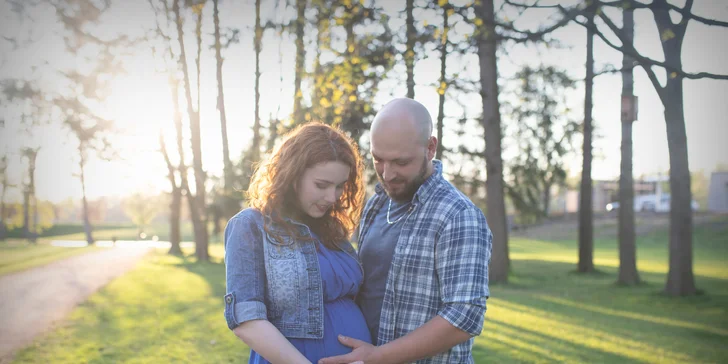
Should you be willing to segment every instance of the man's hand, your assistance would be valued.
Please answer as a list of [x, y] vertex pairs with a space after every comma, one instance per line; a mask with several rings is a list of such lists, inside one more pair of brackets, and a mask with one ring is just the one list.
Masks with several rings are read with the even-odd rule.
[[354, 350], [348, 354], [330, 357], [319, 360], [318, 364], [362, 364], [375, 363], [376, 346], [370, 344], [360, 340], [339, 335], [338, 338], [341, 343], [346, 346], [350, 347]]

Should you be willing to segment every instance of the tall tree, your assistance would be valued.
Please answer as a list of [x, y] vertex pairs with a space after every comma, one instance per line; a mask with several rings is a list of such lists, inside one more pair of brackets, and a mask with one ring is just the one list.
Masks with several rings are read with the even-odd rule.
[[[255, 0], [255, 24], [254, 35], [255, 65], [255, 111], [253, 129], [253, 138], [251, 144], [250, 153], [248, 156], [250, 162], [256, 162], [259, 160], [259, 156], [261, 145], [261, 136], [260, 99], [260, 79], [261, 75], [260, 58], [262, 50], [262, 40], [264, 32], [264, 28], [261, 24], [261, 0]], [[245, 180], [250, 179], [247, 176]]]
[[[171, 188], [169, 211], [169, 232], [170, 248], [167, 254], [181, 255], [182, 251], [180, 246], [181, 238], [181, 218], [183, 193], [189, 190], [188, 173], [185, 155], [182, 116], [182, 112], [179, 102], [181, 83], [178, 76], [181, 61], [173, 50], [173, 38], [170, 34], [176, 31], [176, 17], [167, 1], [161, 1], [161, 10], [158, 2], [148, 0], [155, 14], [156, 26], [156, 32], [161, 40], [160, 52], [155, 47], [151, 47], [155, 55], [161, 55], [167, 67], [173, 116], [173, 123], [175, 130], [176, 144], [179, 161], [176, 167], [172, 162], [164, 138], [164, 133], [160, 130], [159, 140], [161, 152], [167, 166], [167, 175]], [[193, 199], [187, 199], [190, 212], [196, 207]], [[160, 23], [160, 12], [164, 21], [166, 32]]]
[[302, 102], [303, 94], [301, 88], [302, 79], [305, 77], [305, 59], [306, 53], [304, 45], [304, 29], [306, 22], [305, 14], [307, 5], [307, 0], [296, 0], [296, 4], [297, 16], [295, 22], [295, 36], [296, 52], [295, 65], [294, 88], [293, 122], [295, 126], [304, 122], [304, 115], [302, 111]]
[[414, 99], [415, 95], [414, 67], [415, 61], [415, 55], [416, 53], [415, 48], [417, 35], [414, 20], [414, 0], [406, 0], [406, 48], [404, 58], [406, 67], [407, 77], [406, 83], [407, 87], [407, 97], [413, 99]]
[[592, 166], [592, 117], [593, 101], [592, 96], [593, 90], [594, 68], [593, 46], [594, 34], [593, 30], [594, 18], [594, 8], [590, 8], [587, 12], [587, 35], [585, 92], [583, 134], [583, 150], [582, 177], [579, 197], [578, 238], [578, 255], [577, 272], [594, 272], [593, 253], [593, 214], [592, 191], [592, 178], [591, 174]]
[[[658, 94], [664, 108], [670, 165], [670, 186], [671, 194], [670, 207], [669, 270], [665, 290], [668, 295], [677, 296], [692, 295], [696, 293], [692, 262], [692, 243], [693, 223], [691, 203], [692, 199], [683, 98], [683, 80], [708, 78], [727, 80], [728, 76], [706, 72], [690, 73], [684, 71], [682, 63], [682, 48], [688, 24], [693, 21], [720, 28], [728, 28], [728, 22], [712, 19], [697, 15], [692, 12], [694, 0], [687, 0], [682, 8], [665, 0], [655, 0], [647, 4], [632, 0], [613, 2], [593, 0], [596, 7], [618, 7], [638, 9], [647, 9], [651, 11], [657, 27], [665, 61], [659, 61], [643, 55], [627, 40], [621, 30], [603, 10], [596, 13], [609, 30], [607, 34], [613, 34], [622, 44], [616, 44], [602, 31], [591, 23], [575, 20], [581, 25], [591, 29], [609, 46], [621, 52], [629, 54], [643, 68]], [[664, 87], [652, 67], [657, 67], [665, 71], [667, 76]], [[671, 12], [681, 19], [676, 23], [671, 18]], [[562, 12], [570, 11], [561, 7]]]
[[483, 109], [482, 118], [485, 142], [485, 155], [487, 175], [486, 190], [486, 216], [493, 235], [492, 252], [489, 274], [491, 282], [507, 283], [509, 267], [508, 235], [504, 197], [501, 118], [498, 87], [497, 52], [498, 42], [495, 29], [496, 24], [493, 1], [481, 1], [476, 3], [476, 24], [479, 28], [477, 34], [477, 46], [480, 69], [480, 77], [482, 104]]
[[565, 158], [574, 152], [572, 141], [579, 128], [579, 124], [568, 115], [568, 94], [574, 90], [575, 82], [565, 71], [557, 68], [544, 66], [537, 68], [527, 66], [515, 74], [518, 86], [508, 92], [519, 96], [518, 105], [505, 104], [509, 116], [512, 120], [506, 129], [514, 140], [515, 156], [509, 162], [509, 175], [512, 180], [506, 187], [508, 194], [522, 219], [534, 221], [548, 216], [553, 188], [564, 186], [566, 179], [566, 171]]
[[[635, 223], [634, 208], [634, 183], [632, 167], [632, 124], [635, 120], [634, 112], [636, 105], [634, 94], [633, 76], [634, 60], [627, 54], [623, 54], [622, 73], [622, 129], [620, 177], [619, 186], [619, 199], [618, 222], [619, 252], [620, 262], [618, 278], [618, 283], [625, 285], [636, 285], [640, 280], [636, 264]], [[629, 8], [623, 10], [623, 33], [628, 47], [633, 47], [634, 35], [634, 9]]]
[[[206, 177], [202, 165], [201, 135], [200, 124], [199, 101], [200, 96], [198, 90], [198, 110], [194, 109], [191, 93], [191, 85], [184, 43], [183, 20], [181, 14], [179, 0], [174, 0], [173, 7], [176, 23], [178, 41], [180, 49], [179, 61], [183, 72], [184, 90], [190, 127], [193, 161], [193, 168], [195, 179], [195, 191], [193, 195], [189, 184], [184, 185], [187, 198], [191, 200], [193, 205], [190, 212], [195, 238], [195, 248], [196, 256], [199, 261], [209, 261], [207, 221], [206, 216], [205, 181]], [[198, 54], [196, 60], [198, 67], [198, 87], [199, 85], [199, 71], [201, 36], [201, 15], [204, 3], [193, 4], [193, 11], [197, 14], [196, 33], [198, 41]]]
[[225, 107], [225, 103], [222, 71], [223, 65], [223, 58], [221, 52], [222, 47], [220, 29], [219, 10], [218, 8], [219, 0], [213, 0], [214, 9], [213, 11], [215, 44], [214, 44], [216, 60], [216, 70], [218, 94], [217, 99], [217, 106], [219, 114], [221, 127], [223, 155], [224, 181], [225, 191], [231, 193], [233, 184], [233, 173], [229, 150], [227, 128], [227, 121]]
[[[438, 141], [435, 158], [439, 160], [442, 156], [444, 148], [443, 140], [444, 118], [444, 111], [445, 97], [448, 86], [447, 73], [446, 75], [447, 68], [446, 68], [448, 52], [448, 43], [449, 19], [454, 10], [445, 0], [442, 5], [443, 17], [443, 23], [441, 31], [439, 32], [440, 40], [440, 75], [439, 84], [437, 90], [439, 96], [438, 107], [438, 113], [436, 125], [437, 137]], [[408, 83], [409, 81], [409, 73], [408, 75]]]

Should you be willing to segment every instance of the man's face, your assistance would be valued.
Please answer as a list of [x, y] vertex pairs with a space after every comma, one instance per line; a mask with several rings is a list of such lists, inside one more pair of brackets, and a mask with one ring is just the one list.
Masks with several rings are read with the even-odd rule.
[[378, 134], [372, 136], [371, 142], [373, 163], [379, 180], [385, 191], [393, 200], [402, 202], [411, 200], [418, 189], [428, 176], [428, 168], [431, 158], [429, 148], [412, 136], [402, 139], [394, 135]]

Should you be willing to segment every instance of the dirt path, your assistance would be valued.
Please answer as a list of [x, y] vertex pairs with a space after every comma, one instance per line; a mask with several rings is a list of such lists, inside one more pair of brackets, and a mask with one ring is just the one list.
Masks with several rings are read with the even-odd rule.
[[106, 250], [76, 256], [36, 268], [0, 277], [0, 364], [11, 362], [14, 352], [31, 343], [36, 336], [51, 328], [53, 323], [64, 318], [75, 307], [93, 293], [117, 277], [130, 270], [149, 249], [145, 247], [114, 247]]

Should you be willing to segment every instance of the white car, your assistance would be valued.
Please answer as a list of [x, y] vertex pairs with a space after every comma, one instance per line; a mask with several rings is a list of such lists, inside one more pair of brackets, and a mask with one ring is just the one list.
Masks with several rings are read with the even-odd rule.
[[[670, 212], [670, 204], [671, 200], [670, 195], [663, 194], [659, 200], [659, 203], [655, 204], [656, 196], [652, 195], [642, 196], [636, 197], [634, 203], [634, 210], [640, 212], [638, 211]], [[617, 200], [606, 205], [606, 210], [610, 212], [618, 210], [620, 205]], [[697, 211], [700, 205], [694, 200], [692, 200], [691, 207], [693, 211]]]

